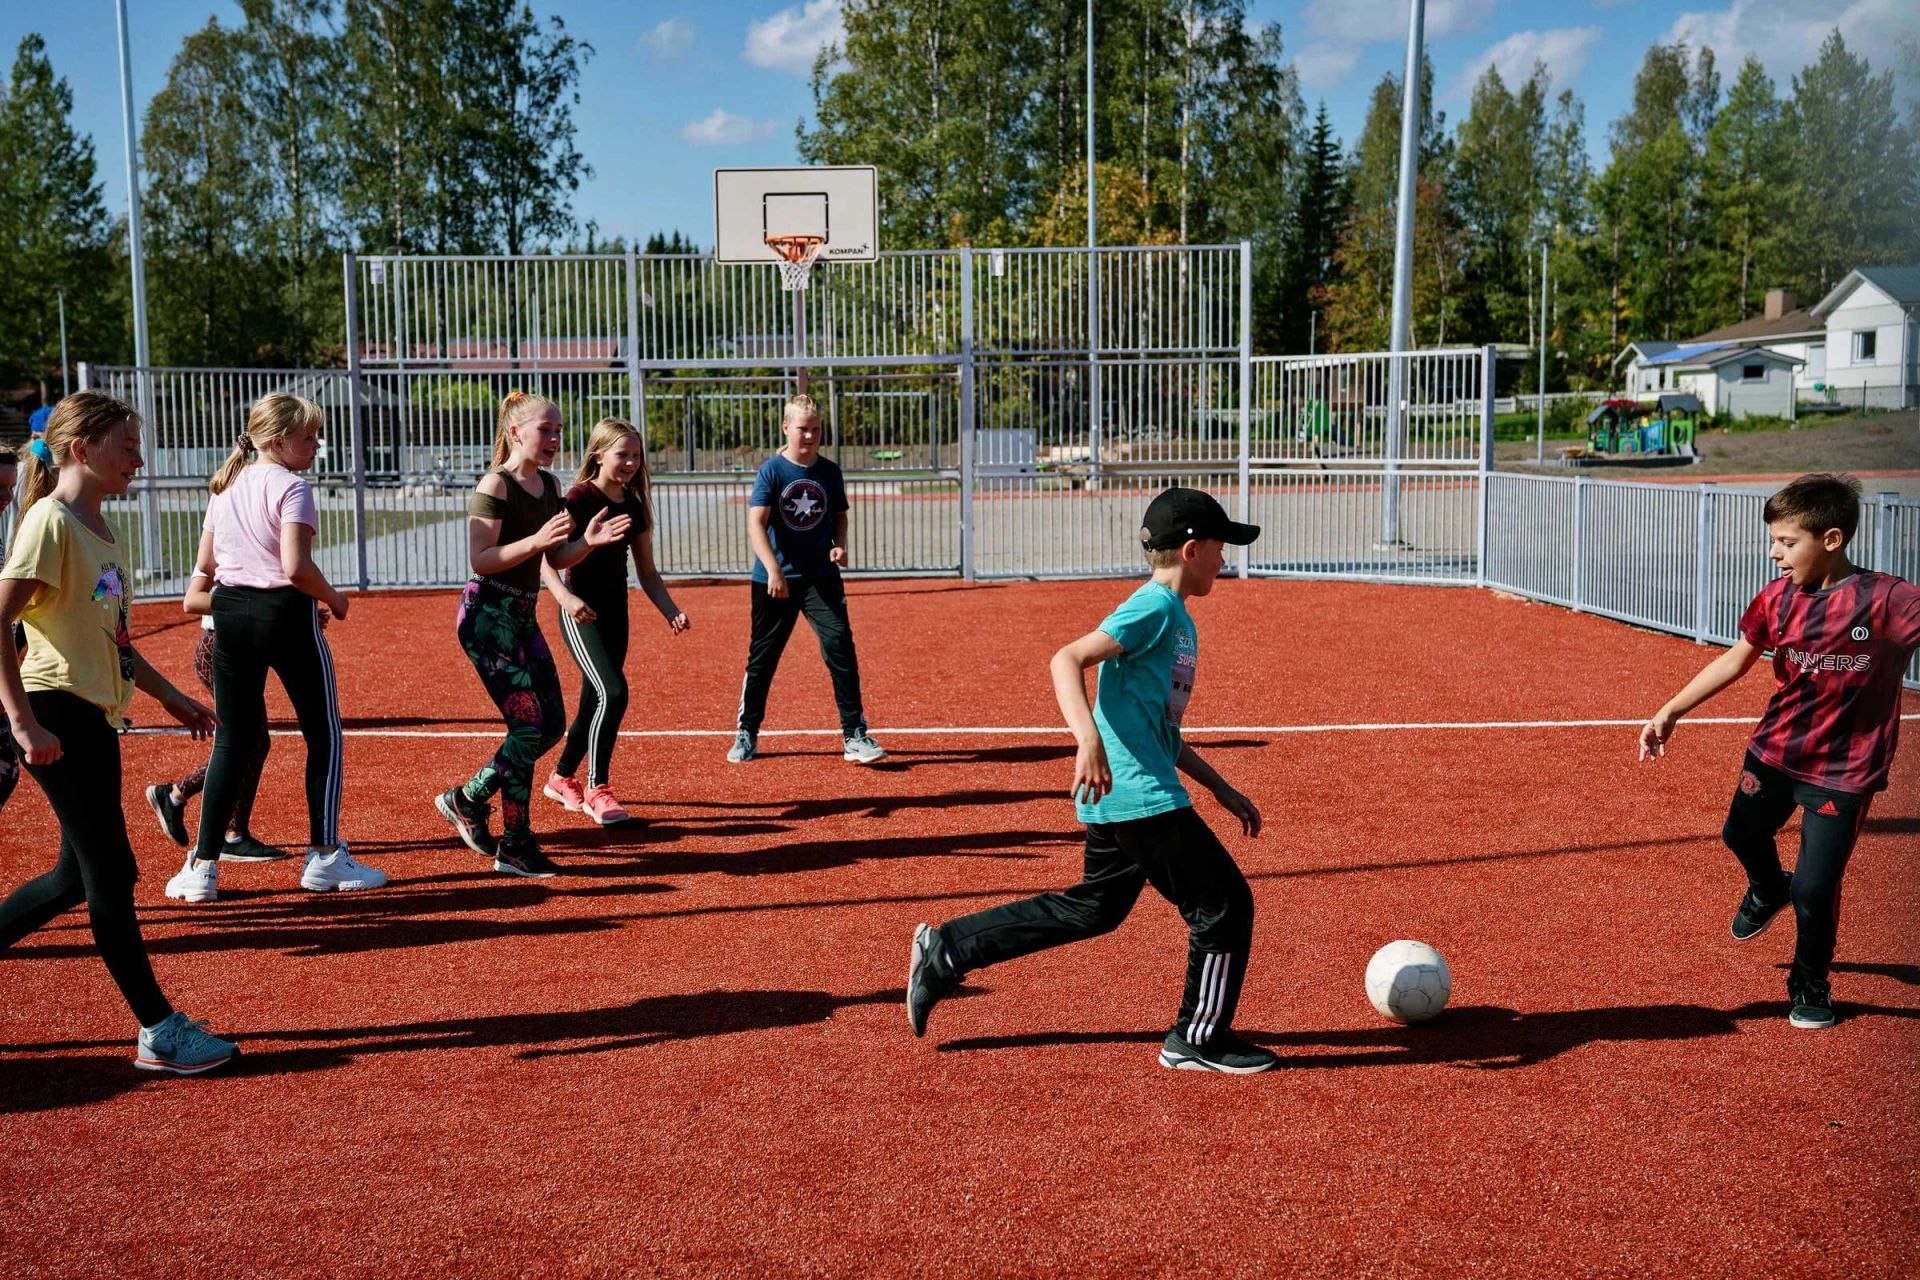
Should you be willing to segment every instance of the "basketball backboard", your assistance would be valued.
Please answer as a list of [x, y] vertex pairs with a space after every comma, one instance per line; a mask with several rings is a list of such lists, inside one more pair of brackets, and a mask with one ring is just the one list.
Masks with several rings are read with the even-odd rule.
[[872, 166], [803, 166], [715, 169], [715, 262], [772, 265], [782, 259], [765, 241], [772, 235], [823, 236], [820, 262], [871, 262], [877, 260], [877, 170]]

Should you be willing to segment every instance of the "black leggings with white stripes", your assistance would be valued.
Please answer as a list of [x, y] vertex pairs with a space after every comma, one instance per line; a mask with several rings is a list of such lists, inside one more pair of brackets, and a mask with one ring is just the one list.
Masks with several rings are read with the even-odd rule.
[[255, 743], [266, 734], [265, 686], [269, 669], [277, 675], [292, 705], [307, 749], [305, 782], [311, 846], [327, 851], [337, 843], [342, 781], [341, 733], [331, 653], [321, 629], [317, 601], [293, 587], [266, 589], [221, 585], [213, 592], [214, 640], [213, 667], [215, 707], [220, 719], [203, 794], [197, 848], [218, 849], [237, 807]]
[[1067, 889], [1002, 905], [944, 923], [939, 931], [960, 973], [1112, 931], [1129, 915], [1143, 886], [1149, 883], [1178, 909], [1189, 926], [1189, 948], [1183, 997], [1175, 1027], [1191, 1045], [1202, 1045], [1232, 1024], [1247, 966], [1254, 914], [1252, 891], [1232, 857], [1193, 808], [1187, 807], [1132, 821], [1087, 825], [1082, 882]]
[[609, 783], [612, 754], [628, 702], [628, 685], [623, 671], [631, 636], [625, 588], [615, 595], [581, 597], [597, 615], [592, 622], [578, 623], [562, 611], [561, 624], [567, 648], [582, 671], [583, 682], [575, 714], [555, 770], [563, 777], [572, 777], [584, 758], [588, 764], [587, 788]]

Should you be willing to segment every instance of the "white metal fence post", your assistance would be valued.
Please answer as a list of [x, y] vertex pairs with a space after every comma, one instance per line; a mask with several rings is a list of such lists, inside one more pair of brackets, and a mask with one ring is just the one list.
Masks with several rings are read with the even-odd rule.
[[1694, 633], [1693, 638], [1698, 645], [1707, 643], [1712, 627], [1714, 595], [1716, 590], [1714, 556], [1714, 547], [1716, 538], [1717, 492], [1712, 482], [1705, 482], [1698, 486], [1696, 579], [1695, 584], [1696, 603]]
[[[1237, 521], [1248, 524], [1250, 517], [1251, 418], [1250, 409], [1252, 378], [1252, 262], [1250, 241], [1243, 240], [1240, 244], [1238, 411]], [[1250, 548], [1243, 545], [1238, 548], [1238, 575], [1243, 582], [1249, 575]]]
[[640, 304], [636, 253], [630, 249], [625, 254], [626, 306], [626, 362], [629, 379], [629, 406], [630, 420], [647, 443], [645, 447], [652, 451], [646, 420], [643, 373], [639, 353], [639, 310]]
[[1480, 459], [1478, 471], [1476, 567], [1476, 585], [1486, 586], [1486, 564], [1490, 535], [1490, 491], [1494, 460], [1494, 430], [1495, 348], [1490, 344], [1482, 347]]
[[1883, 491], [1875, 495], [1874, 543], [1871, 552], [1871, 568], [1879, 572], [1892, 574], [1898, 572], [1897, 551], [1895, 544], [1895, 521], [1896, 505], [1900, 500], [1899, 493]]
[[960, 300], [960, 363], [958, 371], [959, 419], [959, 511], [960, 573], [965, 582], [975, 581], [974, 522], [974, 491], [976, 480], [975, 364], [974, 261], [972, 248], [961, 248], [959, 263], [961, 277]]
[[1586, 490], [1590, 479], [1584, 475], [1575, 477], [1574, 490], [1574, 500], [1573, 579], [1571, 597], [1571, 607], [1576, 613], [1584, 610], [1584, 559]]
[[350, 436], [352, 459], [354, 498], [354, 523], [358, 584], [361, 591], [369, 590], [370, 582], [366, 508], [366, 470], [367, 430], [363, 420], [360, 327], [358, 311], [356, 254], [349, 252], [343, 258]]
[[77, 364], [78, 390], [83, 391], [91, 390], [91, 378], [89, 362], [82, 361]]

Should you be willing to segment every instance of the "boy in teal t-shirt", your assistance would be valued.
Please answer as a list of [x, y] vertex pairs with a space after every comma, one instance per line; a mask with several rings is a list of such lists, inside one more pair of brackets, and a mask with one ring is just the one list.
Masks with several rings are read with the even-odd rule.
[[[1183, 1002], [1158, 1059], [1169, 1068], [1248, 1074], [1275, 1067], [1276, 1055], [1246, 1042], [1230, 1030], [1248, 959], [1253, 917], [1252, 893], [1234, 860], [1193, 809], [1179, 774], [1206, 786], [1251, 837], [1261, 828], [1259, 811], [1183, 742], [1179, 726], [1194, 686], [1198, 638], [1184, 600], [1210, 593], [1223, 564], [1224, 544], [1247, 545], [1259, 535], [1256, 527], [1233, 522], [1214, 499], [1199, 491], [1173, 487], [1149, 504], [1141, 535], [1154, 575], [1092, 632], [1055, 653], [1051, 666], [1057, 700], [1078, 744], [1073, 789], [1078, 816], [1087, 826], [1082, 882], [1064, 891], [1013, 902], [931, 927], [921, 923], [913, 936], [906, 1005], [913, 1034], [922, 1036], [932, 1007], [974, 969], [1111, 931], [1129, 914], [1143, 886], [1149, 883], [1179, 909], [1189, 926], [1189, 952]], [[1089, 706], [1083, 672], [1099, 665], [1097, 698]]]

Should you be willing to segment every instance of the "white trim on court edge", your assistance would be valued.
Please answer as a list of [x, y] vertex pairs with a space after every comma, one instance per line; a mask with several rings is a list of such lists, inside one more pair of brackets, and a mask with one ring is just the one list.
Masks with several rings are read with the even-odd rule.
[[[1305, 725], [1186, 726], [1182, 735], [1255, 734], [1275, 735], [1368, 732], [1461, 731], [1497, 729], [1550, 729], [1607, 727], [1637, 727], [1647, 723], [1644, 718], [1618, 719], [1332, 723]], [[922, 726], [872, 729], [873, 736], [1071, 736], [1064, 726]], [[503, 728], [481, 730], [343, 729], [343, 736], [392, 739], [496, 739], [502, 736]], [[621, 730], [620, 738], [733, 738], [737, 731], [732, 729]], [[758, 737], [840, 737], [840, 729], [761, 729]], [[1690, 717], [1683, 720], [1684, 725], [1753, 725], [1758, 720], [1748, 717]], [[186, 735], [185, 728], [138, 728], [130, 731], [133, 735], [152, 736]], [[273, 736], [298, 736], [298, 729], [271, 730]], [[1920, 720], [1920, 714], [1902, 714], [1901, 721]]]

